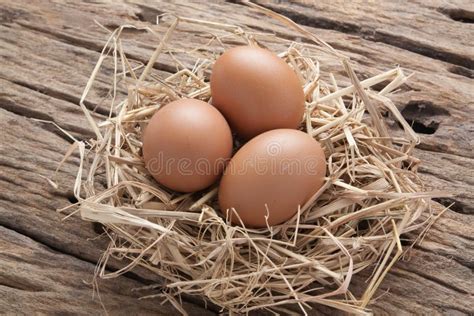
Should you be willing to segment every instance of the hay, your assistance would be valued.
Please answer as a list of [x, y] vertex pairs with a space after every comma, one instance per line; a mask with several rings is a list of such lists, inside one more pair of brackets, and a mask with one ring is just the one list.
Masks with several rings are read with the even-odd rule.
[[[84, 142], [75, 142], [68, 152], [79, 150], [80, 163], [74, 189], [78, 204], [59, 211], [69, 212], [69, 216], [78, 212], [84, 220], [99, 222], [105, 225], [110, 244], [98, 265], [96, 274], [102, 278], [114, 278], [140, 265], [164, 278], [160, 292], [155, 295], [170, 301], [182, 312], [178, 302], [181, 294], [199, 296], [230, 312], [246, 313], [259, 308], [281, 313], [287, 305], [296, 304], [305, 314], [312, 302], [352, 313], [365, 315], [370, 313], [367, 306], [387, 272], [402, 254], [400, 235], [418, 229], [428, 223], [433, 215], [421, 217], [435, 193], [427, 193], [416, 173], [419, 160], [412, 156], [412, 150], [420, 140], [389, 99], [407, 79], [401, 68], [396, 68], [359, 82], [352, 68], [350, 60], [307, 31], [275, 13], [262, 9], [266, 13], [279, 19], [298, 30], [314, 44], [292, 42], [269, 34], [252, 32], [239, 26], [167, 16], [169, 27], [147, 65], [139, 65], [128, 58], [122, 44], [122, 31], [133, 26], [123, 26], [112, 32], [86, 86], [80, 104], [96, 135], [95, 139]], [[328, 171], [324, 186], [287, 223], [267, 229], [247, 229], [228, 224], [218, 211], [216, 186], [193, 194], [181, 194], [164, 189], [153, 180], [147, 172], [141, 157], [141, 134], [146, 123], [159, 108], [183, 96], [207, 101], [211, 99], [208, 76], [217, 55], [211, 47], [220, 53], [226, 48], [242, 44], [287, 48], [277, 53], [297, 72], [306, 93], [306, 112], [300, 128], [320, 141], [326, 151]], [[111, 111], [117, 113], [100, 123], [94, 121], [84, 103], [105, 60], [111, 60], [114, 69]], [[199, 23], [209, 42], [201, 47], [182, 50], [174, 49], [171, 43], [176, 32], [187, 31]], [[349, 289], [353, 275], [369, 267], [374, 268], [361, 297], [356, 298]], [[165, 53], [175, 61], [176, 73], [163, 77], [154, 72], [155, 61]], [[404, 135], [397, 137], [389, 135], [380, 110], [388, 111], [403, 127]], [[129, 260], [120, 271], [107, 272], [105, 268], [110, 256]], [[329, 52], [333, 60], [341, 62], [338, 69], [321, 72]], [[194, 61], [193, 67], [186, 68], [176, 55], [183, 52]], [[117, 88], [121, 85], [128, 89], [128, 97], [117, 102]], [[335, 75], [345, 69], [344, 88], [339, 88]], [[370, 88], [383, 83], [387, 84], [378, 92]]]

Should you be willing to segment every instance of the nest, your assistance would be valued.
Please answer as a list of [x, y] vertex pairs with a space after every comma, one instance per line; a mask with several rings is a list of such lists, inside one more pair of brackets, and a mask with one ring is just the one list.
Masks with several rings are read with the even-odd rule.
[[[230, 312], [245, 313], [259, 309], [283, 312], [291, 305], [305, 311], [314, 303], [358, 314], [369, 314], [367, 307], [385, 275], [402, 253], [400, 235], [426, 226], [433, 214], [425, 215], [432, 193], [428, 193], [416, 173], [419, 160], [412, 156], [412, 150], [419, 140], [390, 99], [407, 78], [399, 67], [361, 81], [357, 79], [349, 59], [297, 25], [277, 14], [260, 9], [300, 32], [305, 41], [293, 42], [271, 34], [253, 32], [243, 27], [172, 16], [162, 17], [167, 30], [149, 61], [141, 64], [129, 58], [122, 44], [123, 31], [134, 26], [122, 26], [112, 32], [83, 94], [81, 105], [96, 135], [95, 139], [75, 142], [67, 154], [79, 149], [80, 164], [74, 190], [78, 202], [71, 214], [78, 212], [84, 220], [102, 223], [111, 242], [98, 265], [97, 275], [103, 278], [115, 277], [139, 265], [164, 279], [152, 297], [161, 296], [181, 310], [179, 299], [182, 294], [197, 296]], [[194, 98], [209, 102], [211, 98], [208, 77], [214, 61], [224, 50], [237, 45], [255, 45], [272, 49], [294, 69], [300, 79], [306, 95], [306, 112], [300, 128], [321, 142], [326, 154], [328, 170], [324, 186], [306, 204], [299, 207], [297, 215], [284, 224], [262, 229], [250, 229], [232, 225], [222, 216], [217, 203], [218, 186], [199, 192], [184, 194], [169, 191], [154, 181], [145, 168], [141, 153], [143, 130], [151, 116], [164, 105], [181, 97]], [[87, 95], [93, 90], [96, 76], [108, 59], [114, 66], [111, 112], [117, 113], [102, 122], [96, 122], [84, 104]], [[208, 41], [203, 46], [186, 49], [173, 47], [173, 34], [192, 31]], [[363, 295], [356, 298], [349, 289], [353, 275], [369, 267], [373, 270], [364, 286]], [[165, 56], [175, 61], [176, 73], [164, 75], [154, 68], [158, 57]], [[384, 110], [403, 127], [397, 137], [389, 134], [382, 114]], [[108, 272], [105, 267], [110, 257], [128, 260], [120, 271]], [[116, 90], [121, 86], [127, 88], [128, 97], [118, 101]], [[192, 29], [196, 23], [206, 30], [201, 33]], [[338, 87], [336, 77], [345, 84], [343, 88]], [[179, 54], [186, 57], [186, 62], [179, 61]]]

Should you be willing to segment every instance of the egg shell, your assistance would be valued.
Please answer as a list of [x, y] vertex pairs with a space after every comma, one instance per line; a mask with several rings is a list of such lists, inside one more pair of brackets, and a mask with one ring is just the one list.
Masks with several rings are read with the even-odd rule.
[[230, 128], [225, 119], [217, 109], [205, 102], [193, 99], [182, 99], [169, 103], [155, 113], [148, 123], [143, 136], [143, 155], [146, 167], [157, 182], [170, 189], [182, 192], [193, 192], [206, 188], [215, 182], [221, 175], [232, 153], [232, 136]]
[[[326, 171], [326, 164], [324, 152], [319, 143], [306, 133], [297, 130], [287, 129], [278, 129], [263, 133], [251, 140], [238, 150], [226, 168], [219, 187], [219, 204], [224, 217], [229, 209], [234, 208], [246, 227], [258, 228], [267, 226], [265, 219], [268, 210], [268, 222], [269, 226], [283, 223], [296, 214], [299, 205], [301, 206], [321, 188]], [[230, 211], [229, 216], [233, 224], [239, 224], [239, 219]]]
[[297, 128], [301, 122], [305, 106], [304, 92], [301, 83], [293, 70], [280, 58], [268, 50], [256, 47], [246, 46], [240, 46], [228, 50], [217, 59], [212, 69], [210, 84], [212, 97], [212, 104], [222, 112], [233, 130], [244, 139], [249, 139], [259, 134], [269, 130], [281, 128]]

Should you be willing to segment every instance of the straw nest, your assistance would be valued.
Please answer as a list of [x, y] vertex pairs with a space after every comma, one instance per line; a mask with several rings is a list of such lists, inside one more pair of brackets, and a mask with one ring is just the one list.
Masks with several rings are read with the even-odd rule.
[[[252, 32], [238, 26], [168, 16], [163, 22], [168, 28], [148, 63], [141, 65], [129, 58], [122, 44], [123, 30], [133, 26], [123, 26], [112, 32], [83, 94], [81, 105], [96, 135], [95, 139], [74, 142], [67, 155], [79, 149], [80, 164], [74, 190], [78, 202], [71, 214], [79, 212], [83, 219], [102, 223], [111, 242], [98, 265], [97, 275], [103, 278], [115, 277], [138, 266], [146, 267], [163, 278], [163, 284], [157, 285], [157, 295], [170, 301], [184, 313], [179, 303], [180, 294], [196, 295], [231, 312], [244, 313], [261, 308], [281, 313], [289, 304], [300, 308], [303, 312], [311, 308], [310, 303], [321, 304], [356, 314], [369, 314], [367, 306], [384, 276], [402, 253], [400, 235], [426, 226], [432, 215], [421, 216], [428, 208], [431, 193], [427, 193], [416, 173], [419, 160], [410, 154], [419, 139], [389, 99], [407, 78], [399, 67], [359, 82], [349, 59], [297, 25], [274, 13], [260, 9], [300, 32], [306, 43], [295, 43], [270, 34]], [[326, 154], [328, 170], [324, 185], [306, 205], [301, 205], [296, 216], [284, 224], [264, 229], [247, 229], [229, 224], [221, 214], [216, 200], [217, 186], [191, 194], [172, 193], [155, 182], [145, 169], [141, 154], [141, 136], [148, 120], [157, 110], [171, 101], [184, 97], [210, 101], [209, 74], [215, 58], [226, 49], [236, 45], [254, 45], [285, 48], [277, 52], [294, 70], [300, 79], [306, 95], [306, 112], [300, 128], [322, 143]], [[85, 98], [94, 87], [95, 78], [108, 59], [114, 66], [111, 112], [117, 113], [102, 122], [95, 122], [84, 103]], [[179, 49], [173, 46], [173, 34], [190, 31], [198, 23], [207, 44], [197, 48]], [[364, 286], [363, 296], [357, 298], [348, 290], [353, 275], [368, 267], [373, 271]], [[160, 55], [172, 56], [177, 70], [173, 75], [162, 75], [152, 67]], [[390, 113], [392, 118], [400, 123], [404, 133], [399, 137], [390, 136], [380, 113], [383, 109]], [[127, 260], [120, 271], [107, 272], [105, 267], [110, 256]], [[323, 72], [324, 65], [319, 56], [330, 56], [338, 68]], [[128, 97], [119, 101], [116, 92], [119, 86], [127, 87]], [[345, 80], [346, 86], [340, 89], [332, 72]], [[176, 57], [180, 51], [189, 60], [182, 62]], [[371, 89], [374, 85], [385, 86], [377, 91]]]

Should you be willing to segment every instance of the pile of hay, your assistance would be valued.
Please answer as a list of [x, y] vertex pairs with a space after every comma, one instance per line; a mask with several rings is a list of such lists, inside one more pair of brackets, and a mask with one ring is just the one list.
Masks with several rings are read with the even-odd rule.
[[[199, 296], [231, 312], [244, 313], [261, 308], [281, 313], [289, 304], [295, 304], [304, 312], [313, 302], [356, 314], [368, 314], [367, 306], [386, 273], [402, 254], [400, 235], [425, 225], [430, 216], [419, 217], [427, 210], [431, 194], [425, 191], [416, 171], [419, 160], [411, 155], [418, 138], [390, 100], [390, 96], [407, 78], [399, 67], [360, 82], [353, 71], [350, 60], [314, 36], [281, 16], [265, 11], [296, 29], [313, 44], [292, 42], [272, 35], [252, 32], [238, 26], [168, 16], [164, 22], [169, 28], [147, 64], [135, 67], [121, 44], [122, 31], [133, 26], [122, 26], [112, 33], [85, 89], [81, 105], [96, 135], [95, 139], [75, 143], [69, 152], [78, 148], [81, 158], [74, 193], [78, 200], [77, 209], [83, 219], [103, 223], [111, 242], [96, 270], [100, 277], [115, 277], [138, 266], [145, 267], [165, 280], [157, 294], [179, 307], [178, 298], [182, 294]], [[211, 97], [208, 78], [215, 58], [226, 49], [238, 45], [257, 45], [263, 47], [286, 47], [277, 53], [298, 73], [306, 94], [306, 113], [300, 129], [311, 135], [323, 145], [327, 159], [328, 173], [323, 187], [289, 222], [267, 229], [247, 229], [226, 223], [217, 205], [217, 186], [190, 195], [171, 192], [157, 184], [144, 167], [141, 151], [142, 134], [147, 122], [159, 108], [180, 97], [195, 98], [208, 102]], [[110, 59], [115, 67], [111, 111], [117, 113], [103, 122], [94, 122], [84, 102], [104, 61]], [[179, 31], [178, 24], [185, 29], [197, 24], [212, 31], [201, 34], [209, 38], [208, 45], [183, 51], [173, 48], [173, 36]], [[348, 289], [352, 276], [369, 266], [373, 270], [362, 297], [356, 298]], [[334, 73], [344, 70], [347, 86], [339, 88], [332, 70], [323, 72], [324, 65], [317, 52], [331, 55], [334, 61], [340, 61]], [[171, 55], [176, 64], [176, 74], [162, 76], [153, 67], [160, 55]], [[403, 126], [404, 137], [391, 137], [380, 114], [383, 109]], [[107, 274], [105, 267], [109, 257], [130, 259], [120, 271]], [[128, 87], [128, 99], [117, 100], [115, 88], [120, 85]], [[187, 68], [176, 56], [178, 51], [195, 60], [193, 66]], [[373, 85], [384, 85], [379, 91], [370, 90]]]

